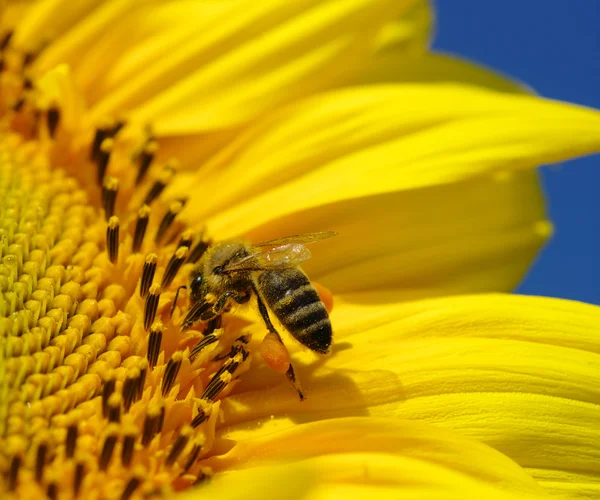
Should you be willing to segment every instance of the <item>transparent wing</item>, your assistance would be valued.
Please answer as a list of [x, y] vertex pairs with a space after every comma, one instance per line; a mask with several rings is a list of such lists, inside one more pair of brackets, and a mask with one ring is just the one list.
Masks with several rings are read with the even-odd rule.
[[311, 258], [311, 252], [304, 246], [298, 243], [291, 243], [278, 246], [271, 248], [265, 248], [259, 247], [251, 254], [228, 263], [224, 268], [224, 272], [278, 269], [292, 268]]
[[337, 233], [332, 231], [328, 231], [324, 232], [319, 232], [299, 234], [258, 243], [253, 246], [262, 247], [270, 246], [275, 247], [284, 246], [290, 244], [310, 244], [330, 238], [337, 235]]

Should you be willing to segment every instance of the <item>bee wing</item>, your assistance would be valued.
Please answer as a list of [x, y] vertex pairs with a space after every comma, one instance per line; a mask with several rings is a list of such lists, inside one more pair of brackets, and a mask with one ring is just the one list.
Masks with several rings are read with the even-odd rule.
[[337, 235], [337, 233], [332, 231], [326, 231], [324, 232], [319, 232], [299, 234], [262, 242], [254, 245], [256, 247], [265, 247], [269, 246], [276, 247], [284, 246], [290, 244], [300, 244], [302, 245], [314, 243]]
[[298, 243], [291, 243], [278, 246], [271, 248], [255, 248], [254, 252], [244, 257], [228, 263], [224, 268], [225, 272], [279, 269], [291, 268], [311, 258], [311, 252], [304, 246]]

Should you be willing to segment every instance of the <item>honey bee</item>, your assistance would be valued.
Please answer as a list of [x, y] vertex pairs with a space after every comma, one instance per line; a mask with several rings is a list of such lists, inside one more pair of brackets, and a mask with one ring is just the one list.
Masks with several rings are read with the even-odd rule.
[[325, 354], [329, 351], [332, 340], [332, 328], [327, 310], [316, 289], [298, 265], [312, 257], [305, 245], [335, 236], [334, 232], [318, 232], [285, 237], [252, 245], [242, 241], [223, 242], [208, 248], [196, 267], [191, 272], [187, 281], [191, 306], [182, 324], [182, 328], [188, 328], [197, 322], [214, 322], [227, 308], [230, 301], [240, 304], [246, 303], [255, 295], [261, 316], [269, 332], [260, 348], [264, 358], [269, 366], [280, 372], [284, 372], [303, 400], [303, 395], [298, 384], [286, 349], [269, 316], [269, 309], [295, 339], [314, 352]]

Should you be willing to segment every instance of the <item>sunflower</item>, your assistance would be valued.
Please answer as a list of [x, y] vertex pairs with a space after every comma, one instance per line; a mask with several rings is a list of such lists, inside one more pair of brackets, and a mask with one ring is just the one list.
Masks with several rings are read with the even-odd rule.
[[[421, 0], [220, 0], [6, 1], [2, 3], [0, 98], [0, 465], [2, 498], [145, 498], [167, 496], [326, 498], [379, 496], [385, 498], [544, 498], [551, 494], [590, 498], [600, 494], [599, 308], [562, 300], [502, 295], [512, 290], [551, 231], [535, 167], [600, 150], [600, 113], [531, 96], [520, 85], [466, 61], [427, 51], [432, 12]], [[177, 292], [208, 249], [231, 237], [255, 242], [316, 231], [335, 231], [339, 235], [314, 246], [316, 256], [304, 266], [330, 311], [335, 334], [331, 354], [322, 357], [284, 336], [305, 401], [281, 374], [269, 369], [268, 353], [282, 354], [280, 343], [262, 343], [267, 328], [253, 309], [234, 310], [207, 324], [190, 322], [190, 290]]]

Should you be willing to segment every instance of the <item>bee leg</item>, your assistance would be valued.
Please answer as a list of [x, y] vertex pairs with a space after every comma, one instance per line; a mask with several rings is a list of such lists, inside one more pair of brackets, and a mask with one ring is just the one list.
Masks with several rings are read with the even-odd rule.
[[241, 294], [239, 294], [233, 291], [229, 291], [221, 295], [209, 310], [204, 312], [200, 317], [200, 321], [208, 321], [221, 314], [224, 312], [227, 305], [228, 300], [231, 299], [240, 304], [247, 303], [252, 295], [248, 292]]
[[206, 336], [211, 334], [216, 330], [220, 328], [221, 328], [222, 318], [221, 314], [211, 319], [207, 324], [206, 330], [202, 333]]
[[[270, 319], [267, 308], [264, 303], [260, 297], [257, 292], [257, 299], [259, 311], [267, 328], [269, 332], [275, 335], [280, 343], [284, 345], [280, 335], [275, 328]], [[305, 398], [299, 383], [297, 380], [293, 366], [290, 361], [289, 367], [286, 372], [286, 376], [291, 384], [297, 392], [301, 401], [303, 401]]]

